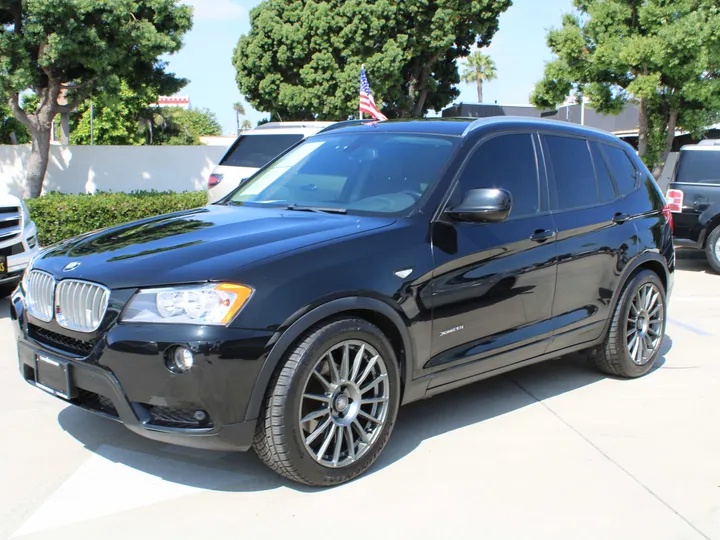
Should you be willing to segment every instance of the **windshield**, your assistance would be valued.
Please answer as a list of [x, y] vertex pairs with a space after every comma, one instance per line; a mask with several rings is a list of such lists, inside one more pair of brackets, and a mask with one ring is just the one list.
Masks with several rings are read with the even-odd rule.
[[351, 212], [402, 215], [415, 206], [448, 160], [456, 143], [456, 139], [442, 136], [390, 133], [336, 133], [313, 138], [301, 144], [260, 172], [238, 189], [228, 202], [232, 204], [259, 206], [265, 205], [341, 209]]
[[720, 151], [712, 150], [695, 150], [681, 152], [676, 175], [675, 182], [688, 183], [697, 183], [720, 184]]
[[223, 158], [219, 164], [223, 166], [230, 166], [260, 168], [268, 163], [277, 156], [301, 140], [304, 136], [300, 134], [273, 134], [271, 135], [248, 135], [239, 137]]

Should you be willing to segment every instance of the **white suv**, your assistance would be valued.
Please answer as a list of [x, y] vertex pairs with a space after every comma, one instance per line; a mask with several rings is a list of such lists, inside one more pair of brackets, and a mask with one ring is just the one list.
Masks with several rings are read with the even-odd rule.
[[24, 272], [33, 256], [39, 251], [36, 224], [31, 220], [28, 208], [22, 200], [12, 195], [0, 194], [0, 297], [10, 296], [22, 278]]
[[277, 122], [265, 124], [240, 135], [224, 156], [217, 167], [213, 171], [208, 180], [208, 202], [213, 203], [223, 198], [240, 185], [241, 181], [249, 177], [276, 157], [308, 136], [315, 134], [334, 124], [333, 122]]

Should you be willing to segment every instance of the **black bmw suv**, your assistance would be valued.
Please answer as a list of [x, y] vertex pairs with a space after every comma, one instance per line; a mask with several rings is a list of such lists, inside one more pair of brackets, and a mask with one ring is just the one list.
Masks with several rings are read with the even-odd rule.
[[600, 369], [615, 376], [638, 377], [650, 371], [660, 355], [674, 268], [671, 216], [657, 185], [629, 147], [610, 135], [567, 124], [528, 119], [498, 118], [481, 120], [396, 121], [345, 126], [312, 137], [284, 153], [219, 203], [202, 208], [153, 218], [81, 236], [43, 250], [13, 296], [21, 374], [26, 381], [66, 401], [121, 422], [136, 433], [155, 440], [201, 448], [243, 450], [253, 447], [266, 464], [289, 479], [312, 485], [329, 486], [357, 477], [375, 461], [391, 435], [399, 406], [497, 374], [578, 350], [587, 350]]

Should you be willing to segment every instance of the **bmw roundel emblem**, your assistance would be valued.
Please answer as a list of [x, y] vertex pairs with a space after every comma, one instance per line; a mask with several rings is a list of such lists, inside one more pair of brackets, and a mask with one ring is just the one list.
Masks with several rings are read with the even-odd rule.
[[63, 269], [64, 272], [71, 271], [77, 268], [81, 265], [81, 262], [75, 261], [67, 264]]

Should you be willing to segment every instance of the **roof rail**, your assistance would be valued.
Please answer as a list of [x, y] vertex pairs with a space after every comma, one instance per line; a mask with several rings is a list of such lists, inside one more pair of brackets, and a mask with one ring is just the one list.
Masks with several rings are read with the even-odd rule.
[[375, 119], [357, 119], [355, 120], [350, 120], [337, 122], [321, 130], [317, 134], [325, 133], [326, 132], [345, 127], [348, 127], [356, 125], [361, 125], [366, 123], [375, 122], [379, 121]]

